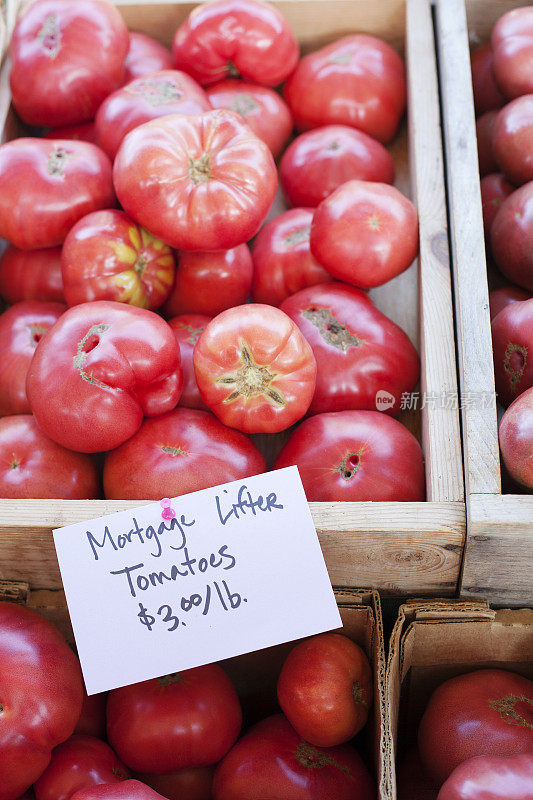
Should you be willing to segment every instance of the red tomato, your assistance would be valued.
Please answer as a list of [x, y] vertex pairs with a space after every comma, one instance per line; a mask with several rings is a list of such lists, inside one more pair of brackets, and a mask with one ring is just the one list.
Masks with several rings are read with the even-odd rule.
[[126, 768], [107, 744], [94, 737], [77, 734], [55, 748], [49, 765], [34, 786], [36, 800], [69, 800], [76, 791], [98, 785], [117, 783], [130, 777]]
[[130, 31], [129, 36], [129, 48], [125, 63], [125, 70], [124, 83], [128, 83], [132, 80], [141, 76], [162, 70], [173, 69], [173, 63], [172, 55], [169, 49], [153, 38], [143, 33], [139, 32]]
[[379, 286], [406, 270], [418, 254], [418, 217], [414, 205], [394, 187], [384, 184], [353, 180], [344, 184], [318, 206], [312, 221], [310, 241], [311, 252], [333, 277], [364, 289]]
[[484, 176], [481, 180], [481, 192], [483, 221], [485, 236], [489, 236], [492, 223], [499, 209], [504, 201], [516, 188], [508, 182], [502, 174], [498, 173], [494, 173]]
[[527, 300], [515, 302], [507, 305], [491, 322], [496, 389], [499, 401], [506, 407], [524, 391], [533, 385], [533, 298]]
[[531, 296], [529, 293], [517, 287], [510, 285], [493, 290], [489, 294], [490, 316], [492, 320], [504, 308], [508, 305], [514, 302], [528, 300]]
[[212, 800], [212, 787], [214, 768], [209, 766], [182, 770], [171, 775], [140, 775], [139, 778], [150, 787], [160, 793], [169, 800]]
[[528, 6], [514, 9], [504, 14], [496, 23], [491, 34], [491, 43], [493, 54], [493, 70], [497, 85], [508, 98], [513, 98], [533, 92], [533, 7]]
[[0, 146], [0, 236], [22, 249], [32, 249], [53, 247], [62, 243], [69, 229], [81, 218], [92, 211], [114, 205], [115, 199], [112, 183], [111, 165], [106, 155], [94, 145], [82, 141], [50, 140], [31, 138], [20, 138]]
[[53, 302], [64, 302], [61, 269], [61, 248], [47, 248], [28, 251], [20, 250], [10, 244], [0, 258], [0, 294], [6, 302], [12, 304], [25, 300], [33, 300]]
[[526, 754], [503, 757], [493, 756], [482, 756], [467, 760], [457, 767], [442, 787], [436, 800], [533, 800], [533, 753]]
[[129, 780], [114, 784], [108, 784], [81, 790], [77, 792], [72, 796], [72, 800], [166, 800], [162, 796], [140, 782], [136, 780]]
[[252, 295], [255, 302], [278, 306], [288, 297], [303, 288], [332, 280], [330, 274], [319, 264], [311, 253], [309, 244], [313, 209], [301, 208], [294, 208], [273, 219], [263, 227], [257, 236], [252, 248], [252, 255], [254, 268], [252, 290]]
[[493, 153], [500, 168], [510, 182], [518, 186], [533, 179], [533, 93], [517, 98], [505, 106], [497, 115], [492, 132], [492, 143]]
[[533, 750], [533, 682], [517, 674], [501, 670], [479, 670], [455, 677], [443, 683], [433, 692], [420, 723], [418, 735], [418, 743], [421, 761], [426, 771], [438, 785], [442, 784], [459, 764], [469, 758], [480, 755], [496, 755], [501, 756], [516, 755]]
[[[99, 494], [99, 483], [96, 467], [90, 456], [65, 449], [47, 437], [40, 429], [31, 415], [17, 415], [0, 418], [0, 462], [2, 466], [0, 473], [0, 497], [22, 499], [35, 498], [88, 499], [98, 498]], [[3, 799], [0, 788], [0, 799]]]
[[0, 416], [15, 414], [26, 414], [31, 412], [26, 393], [26, 376], [37, 345], [44, 334], [57, 320], [67, 308], [60, 303], [44, 303], [37, 301], [23, 301], [12, 306], [0, 316]]
[[312, 348], [317, 362], [317, 379], [315, 393], [309, 409], [310, 414], [351, 409], [376, 410], [377, 397], [388, 397], [389, 403], [384, 412], [396, 417], [400, 413], [402, 394], [413, 390], [419, 379], [420, 363], [418, 353], [403, 330], [377, 309], [368, 295], [356, 288], [331, 282], [305, 289], [293, 295], [282, 303], [281, 308], [298, 326]]
[[[82, 680], [79, 662], [59, 631], [52, 623], [22, 605], [2, 602], [0, 606], [0, 663], [2, 667], [2, 677], [0, 727], [0, 800], [13, 800], [33, 784], [48, 765], [52, 749], [71, 735], [80, 713], [82, 701]], [[0, 426], [6, 421], [0, 419]]]
[[363, 650], [348, 637], [335, 633], [326, 633], [296, 644], [284, 662], [277, 684], [277, 694], [279, 703], [288, 720], [300, 737], [314, 745], [322, 747], [330, 747], [345, 743], [354, 737], [366, 724], [373, 696], [373, 686], [372, 669]]
[[249, 239], [256, 233], [266, 217], [274, 198], [277, 185], [277, 174], [273, 157], [265, 144], [253, 134], [245, 121], [233, 112], [218, 110], [198, 116], [172, 115], [146, 123], [130, 132], [123, 141], [114, 164], [114, 180], [118, 197], [127, 213], [168, 244], [179, 249], [192, 250], [219, 250], [233, 248]]
[[480, 115], [490, 110], [501, 108], [506, 103], [506, 99], [497, 86], [494, 76], [492, 66], [493, 59], [492, 50], [490, 43], [486, 43], [473, 50], [471, 54], [471, 65], [474, 102], [476, 115]]
[[195, 347], [193, 361], [198, 386], [202, 398], [223, 423], [248, 433], [261, 432], [274, 432], [286, 429], [304, 415], [312, 399], [316, 380], [316, 362], [310, 346], [290, 318], [280, 310], [261, 304], [251, 304], [233, 308], [221, 313], [206, 326]]
[[140, 125], [153, 119], [172, 114], [183, 114], [198, 115], [211, 109], [211, 103], [202, 88], [187, 73], [174, 70], [165, 70], [139, 77], [109, 95], [99, 108], [94, 121], [100, 145], [110, 158], [114, 159], [121, 143], [127, 133]]
[[238, 80], [225, 80], [210, 87], [207, 93], [213, 108], [224, 108], [240, 114], [245, 117], [252, 131], [267, 144], [275, 158], [281, 153], [291, 134], [293, 126], [292, 116], [290, 110], [285, 102], [279, 94], [270, 88]]
[[175, 274], [174, 259], [171, 249], [121, 211], [112, 209], [94, 212], [82, 218], [68, 233], [62, 249], [61, 262], [64, 293], [69, 306], [96, 300], [113, 300], [153, 310], [159, 307], [170, 294]]
[[89, 696], [84, 690], [83, 702], [81, 714], [75, 729], [74, 733], [95, 737], [99, 739], [105, 739], [106, 731], [106, 711], [107, 693], [102, 693]]
[[213, 415], [206, 412], [185, 408], [179, 408], [153, 419], [146, 420], [136, 434], [106, 457], [104, 469], [104, 495], [110, 499], [158, 499], [163, 496], [173, 497], [264, 472], [266, 462], [257, 447], [243, 434], [221, 424]]
[[208, 408], [201, 398], [195, 376], [193, 362], [193, 350], [200, 335], [206, 326], [211, 321], [211, 317], [197, 314], [186, 314], [175, 317], [167, 322], [174, 332], [180, 350], [183, 373], [183, 387], [178, 406], [207, 411]]
[[214, 663], [110, 691], [107, 712], [108, 740], [128, 766], [140, 772], [164, 774], [186, 768], [211, 765], [220, 760], [233, 745], [240, 731], [242, 719], [241, 707], [233, 684], [222, 668]]
[[68, 125], [92, 119], [98, 107], [105, 97], [122, 83], [124, 75], [124, 62], [129, 46], [129, 35], [121, 14], [112, 3], [95, 0], [80, 0], [58, 3], [54, 0], [36, 0], [18, 19], [10, 44], [11, 69], [10, 84], [15, 108], [23, 120], [33, 125], [55, 126]]
[[506, 468], [513, 479], [522, 486], [533, 491], [533, 388], [529, 388], [517, 397], [504, 414], [499, 426], [499, 438], [502, 455]]
[[279, 172], [281, 184], [285, 195], [292, 206], [316, 207], [343, 183], [353, 179], [393, 184], [395, 176], [394, 162], [387, 150], [378, 142], [363, 132], [343, 125], [328, 125], [302, 134], [291, 143], [281, 159]]
[[481, 177], [488, 174], [498, 172], [499, 168], [492, 149], [492, 138], [495, 121], [498, 115], [498, 111], [489, 111], [479, 117], [476, 123], [476, 129], [478, 153], [479, 172]]
[[245, 303], [249, 296], [252, 282], [253, 266], [251, 254], [246, 243], [231, 249], [215, 252], [190, 252], [182, 251], [177, 254], [177, 266], [175, 282], [169, 298], [163, 309], [166, 316], [191, 313], [215, 316], [225, 310]]
[[286, 20], [278, 10], [269, 4], [252, 0], [217, 0], [208, 4], [196, 7], [174, 35], [173, 52], [176, 66], [190, 74], [203, 85], [209, 85], [231, 77], [238, 77], [268, 86], [276, 86], [286, 79], [296, 65], [299, 57], [299, 47]]
[[93, 144], [98, 145], [98, 138], [94, 122], [90, 122], [69, 126], [65, 126], [57, 128], [53, 128], [44, 135], [45, 139], [80, 140], [88, 142]]
[[213, 788], [213, 800], [355, 800], [375, 800], [375, 787], [373, 781], [357, 752], [348, 745], [325, 749], [316, 747], [303, 740], [282, 715], [274, 715], [253, 726], [232, 749], [216, 770]]
[[385, 144], [393, 139], [406, 106], [406, 84], [404, 63], [398, 54], [390, 45], [378, 38], [364, 34], [357, 34], [344, 37], [302, 58], [284, 87], [284, 95], [293, 114], [296, 126], [301, 131], [325, 125], [336, 124], [348, 125], [361, 130]]
[[424, 501], [424, 470], [422, 449], [414, 436], [399, 422], [380, 412], [363, 410], [319, 414], [303, 422], [290, 437], [274, 464], [274, 470], [297, 464], [308, 501]]
[[42, 430], [60, 444], [80, 452], [106, 451], [119, 446], [139, 429], [144, 415], [157, 416], [175, 407], [181, 391], [182, 375], [178, 345], [168, 324], [152, 312], [120, 303], [100, 301], [79, 305], [67, 310], [39, 344], [28, 372], [27, 391], [31, 408]]
[[490, 236], [492, 252], [497, 265], [508, 279], [533, 293], [533, 180], [512, 193], [503, 203], [496, 215], [491, 226]]

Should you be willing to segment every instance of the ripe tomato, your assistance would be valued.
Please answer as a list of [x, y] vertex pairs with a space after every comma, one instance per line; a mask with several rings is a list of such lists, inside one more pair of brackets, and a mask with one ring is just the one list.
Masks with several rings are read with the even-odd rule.
[[83, 789], [77, 792], [72, 796], [72, 800], [166, 800], [162, 796], [140, 782], [136, 780], [128, 780], [115, 784], [109, 784]]
[[252, 295], [255, 302], [278, 306], [288, 297], [303, 288], [332, 280], [331, 276], [316, 260], [310, 250], [310, 232], [314, 209], [294, 208], [273, 219], [263, 227], [257, 236], [252, 248], [252, 254], [254, 269], [253, 274]]
[[303, 740], [282, 715], [274, 715], [253, 726], [232, 749], [216, 770], [213, 788], [214, 800], [298, 800], [375, 800], [375, 787], [373, 781], [357, 752], [348, 745], [325, 749], [316, 747]]
[[95, 0], [80, 0], [58, 3], [53, 0], [36, 0], [19, 18], [14, 30], [10, 46], [11, 68], [10, 83], [15, 108], [24, 121], [32, 125], [57, 126], [68, 125], [92, 119], [98, 107], [105, 97], [122, 83], [124, 75], [124, 62], [129, 46], [129, 35], [121, 14], [112, 3]]
[[284, 16], [272, 5], [254, 0], [216, 0], [207, 5], [197, 6], [176, 32], [173, 44], [173, 55], [177, 67], [186, 71], [204, 86], [232, 77], [238, 77], [268, 86], [276, 86], [286, 79], [296, 65], [299, 57], [299, 47]]
[[517, 674], [501, 670], [487, 669], [457, 676], [443, 683], [433, 692], [420, 723], [418, 735], [418, 743], [421, 761], [426, 771], [438, 785], [442, 784], [459, 764], [469, 758], [479, 755], [516, 755], [533, 750], [533, 682]]
[[231, 249], [214, 252], [192, 252], [180, 251], [177, 255], [177, 267], [175, 280], [170, 296], [163, 309], [167, 317], [187, 313], [215, 316], [227, 309], [245, 303], [249, 296], [252, 282], [253, 264], [249, 248], [245, 243]]
[[479, 172], [481, 177], [489, 174], [498, 172], [499, 168], [492, 149], [492, 138], [495, 121], [498, 115], [498, 111], [489, 111], [479, 117], [476, 123], [476, 130], [478, 153]]
[[7, 303], [12, 304], [25, 300], [33, 300], [53, 302], [64, 302], [61, 269], [61, 248], [47, 248], [28, 251], [20, 250], [10, 244], [0, 258], [0, 294]]
[[[40, 429], [31, 415], [17, 415], [0, 418], [0, 462], [2, 466], [0, 473], [0, 497], [22, 499], [35, 498], [88, 499], [98, 498], [99, 494], [99, 484], [96, 466], [90, 456], [65, 449], [47, 437]], [[3, 800], [0, 788], [0, 798]]]
[[418, 217], [414, 205], [394, 187], [384, 184], [353, 180], [344, 184], [318, 206], [312, 221], [310, 241], [311, 252], [333, 277], [364, 289], [379, 286], [406, 270], [418, 254]]
[[496, 264], [508, 279], [533, 293], [533, 180], [515, 191], [505, 200], [494, 218], [490, 233], [491, 247]]
[[167, 322], [173, 330], [180, 349], [183, 378], [183, 387], [178, 406], [207, 411], [208, 408], [201, 398], [195, 376], [193, 362], [193, 350], [200, 335], [212, 318], [207, 316], [196, 314], [185, 314], [173, 318]]
[[467, 760], [457, 767], [442, 787], [436, 800], [533, 800], [533, 753], [518, 755], [511, 755], [506, 757], [490, 756], [481, 756]]
[[279, 172], [281, 184], [285, 195], [292, 206], [316, 207], [343, 183], [353, 179], [393, 184], [395, 176], [394, 162], [387, 150], [378, 142], [363, 132], [344, 125], [328, 125], [302, 134], [291, 143], [281, 159]]
[[213, 766], [186, 769], [169, 775], [138, 775], [139, 779], [169, 800], [212, 800], [212, 786], [214, 771]]
[[474, 49], [471, 54], [471, 68], [475, 110], [477, 116], [494, 109], [499, 109], [506, 103], [506, 99], [497, 86], [494, 76], [492, 66], [493, 59], [491, 44], [489, 42]]
[[109, 746], [95, 737], [76, 734], [55, 748], [49, 765], [34, 786], [36, 800], [69, 800], [76, 791], [98, 785], [117, 783], [130, 777], [128, 771]]
[[521, 394], [517, 398], [506, 411], [500, 423], [499, 432], [500, 447], [505, 465], [512, 478], [518, 483], [529, 490], [533, 490], [533, 388], [529, 388]]
[[81, 217], [97, 209], [114, 206], [115, 198], [112, 183], [111, 165], [106, 155], [96, 146], [83, 141], [49, 140], [33, 138], [20, 138], [0, 146], [0, 236], [22, 249], [32, 249], [53, 247], [62, 243], [68, 231]]
[[202, 398], [223, 423], [249, 433], [258, 432], [274, 432], [286, 429], [306, 413], [313, 395], [316, 378], [316, 362], [310, 346], [290, 318], [278, 309], [263, 304], [251, 304], [233, 308], [221, 313], [206, 326], [195, 347], [193, 360], [197, 383]]
[[414, 436], [399, 422], [380, 412], [363, 410], [319, 414], [303, 422], [291, 435], [274, 464], [274, 470], [297, 464], [308, 501], [420, 501], [424, 499], [424, 471], [422, 450]]
[[285, 102], [279, 94], [270, 88], [256, 84], [230, 79], [216, 84], [206, 91], [213, 108], [224, 108], [243, 115], [253, 132], [266, 143], [275, 158], [281, 153], [291, 134], [293, 126], [292, 116], [290, 110]]
[[94, 694], [90, 696], [84, 691], [83, 701], [81, 713], [75, 729], [74, 733], [81, 734], [101, 739], [105, 739], [106, 731], [106, 711], [107, 693]]
[[63, 126], [58, 128], [54, 128], [48, 131], [44, 136], [45, 139], [82, 140], [97, 145], [99, 144], [96, 129], [93, 121], [70, 126]]
[[514, 302], [527, 300], [531, 297], [530, 293], [518, 287], [511, 285], [507, 285], [494, 290], [489, 293], [490, 316], [492, 320], [504, 308], [508, 305]]
[[97, 300], [112, 300], [154, 310], [164, 302], [170, 293], [174, 279], [174, 259], [171, 249], [121, 211], [111, 209], [94, 212], [82, 218], [68, 233], [63, 246], [61, 258], [62, 275], [65, 298], [70, 306]]
[[516, 188], [508, 182], [502, 174], [498, 173], [486, 175], [481, 179], [481, 192], [483, 221], [485, 236], [489, 236], [492, 223], [499, 209], [505, 200]]
[[515, 302], [508, 305], [491, 322], [496, 389], [499, 401], [506, 407], [523, 392], [533, 386], [533, 298], [527, 300]]
[[143, 415], [156, 416], [174, 408], [179, 398], [182, 382], [179, 348], [169, 325], [152, 312], [120, 303], [101, 301], [79, 305], [69, 309], [39, 343], [28, 373], [27, 390], [30, 406], [42, 430], [60, 444], [80, 452], [95, 452], [113, 449], [132, 436], [140, 427]]
[[139, 77], [109, 95], [99, 108], [94, 121], [100, 145], [110, 158], [114, 159], [121, 143], [127, 133], [140, 125], [153, 119], [172, 114], [185, 114], [198, 115], [211, 109], [211, 103], [202, 88], [187, 73], [174, 70], [165, 70]]
[[364, 651], [346, 636], [334, 633], [326, 633], [301, 642], [294, 647], [284, 662], [277, 684], [278, 701], [289, 722], [300, 736], [311, 744], [323, 747], [331, 747], [347, 742], [361, 730], [366, 723], [373, 696], [372, 670]]
[[525, 7], [514, 9], [504, 14], [497, 22], [492, 30], [491, 43], [493, 54], [493, 71], [498, 86], [507, 98], [513, 98], [533, 92], [533, 9], [530, 5]]
[[138, 432], [118, 448], [107, 455], [104, 467], [104, 495], [110, 499], [158, 499], [163, 496], [173, 497], [264, 472], [265, 460], [253, 442], [244, 434], [224, 426], [213, 415], [206, 412], [185, 408], [178, 408], [171, 412], [145, 421]]
[[301, 131], [325, 125], [336, 124], [348, 125], [361, 130], [383, 143], [388, 143], [393, 139], [406, 106], [406, 84], [404, 64], [397, 52], [387, 43], [375, 37], [364, 34], [357, 34], [344, 37], [302, 58], [285, 85], [284, 95], [293, 114], [296, 126]]
[[233, 248], [251, 238], [262, 224], [273, 201], [277, 185], [277, 174], [273, 157], [265, 144], [253, 134], [243, 118], [227, 110], [217, 110], [198, 116], [172, 115], [149, 122], [133, 130], [125, 138], [114, 162], [114, 178], [117, 195], [126, 212], [162, 240], [179, 249], [192, 250], [217, 250]]
[[420, 363], [418, 353], [403, 330], [377, 309], [368, 295], [356, 288], [336, 283], [330, 283], [311, 287], [294, 294], [282, 303], [281, 308], [298, 326], [312, 348], [317, 362], [317, 379], [315, 393], [309, 409], [310, 414], [351, 409], [376, 410], [376, 400], [382, 392], [389, 396], [390, 403], [384, 412], [397, 417], [400, 411], [402, 394], [413, 390], [419, 379]]
[[13, 800], [33, 784], [48, 765], [52, 749], [71, 735], [80, 713], [82, 701], [82, 677], [78, 660], [59, 631], [53, 624], [25, 606], [3, 602], [0, 605], [0, 661], [2, 665], [0, 731], [0, 800]]
[[139, 772], [163, 774], [191, 767], [207, 766], [216, 763], [226, 754], [236, 740], [241, 728], [242, 716], [239, 700], [233, 684], [222, 668], [214, 663], [110, 691], [107, 709], [107, 728], [109, 742], [127, 765]]
[[0, 416], [15, 414], [26, 414], [31, 412], [26, 393], [26, 376], [37, 345], [44, 334], [57, 320], [66, 309], [64, 305], [57, 303], [44, 303], [37, 301], [23, 301], [12, 306], [0, 316]]
[[125, 70], [124, 83], [128, 83], [132, 80], [141, 76], [162, 70], [173, 69], [173, 62], [172, 55], [169, 49], [153, 38], [141, 32], [130, 31], [129, 36], [129, 48], [125, 63]]
[[501, 171], [510, 182], [518, 186], [533, 179], [533, 93], [518, 98], [506, 105], [497, 115], [492, 131], [492, 143], [493, 153]]

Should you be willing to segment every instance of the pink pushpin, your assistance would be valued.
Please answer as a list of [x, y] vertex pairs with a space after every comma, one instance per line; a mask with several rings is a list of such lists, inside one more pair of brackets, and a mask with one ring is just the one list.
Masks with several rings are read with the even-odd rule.
[[163, 508], [162, 517], [167, 520], [173, 519], [176, 515], [176, 513], [171, 507], [171, 500], [168, 498], [164, 498], [160, 500], [160, 504]]

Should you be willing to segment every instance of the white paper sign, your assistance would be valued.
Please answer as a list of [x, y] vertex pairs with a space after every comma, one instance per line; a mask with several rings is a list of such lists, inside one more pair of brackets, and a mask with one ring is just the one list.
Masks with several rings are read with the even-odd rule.
[[290, 467], [175, 498], [170, 505], [177, 515], [171, 520], [164, 520], [159, 502], [54, 530], [54, 539], [73, 628], [88, 693], [93, 694], [340, 627], [340, 617], [297, 467]]

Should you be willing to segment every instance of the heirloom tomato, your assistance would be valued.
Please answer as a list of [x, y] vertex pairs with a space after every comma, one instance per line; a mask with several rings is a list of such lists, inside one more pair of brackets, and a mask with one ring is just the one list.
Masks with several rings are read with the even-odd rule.
[[52, 129], [45, 134], [43, 138], [50, 139], [77, 140], [85, 141], [93, 144], [98, 145], [98, 138], [94, 122], [90, 122], [69, 126], [64, 126]]
[[533, 293], [533, 180], [511, 193], [502, 204], [493, 221], [490, 233], [491, 249], [497, 265], [507, 278]]
[[[71, 735], [81, 710], [83, 688], [79, 662], [59, 631], [53, 624], [25, 606], [4, 602], [0, 604], [0, 726], [0, 800], [14, 800], [37, 780], [49, 763], [52, 749]], [[52, 468], [57, 469], [57, 461]]]
[[494, 125], [498, 112], [493, 110], [487, 112], [478, 118], [476, 122], [476, 130], [478, 154], [478, 160], [480, 176], [498, 172], [499, 168], [492, 149], [492, 138]]
[[256, 233], [266, 217], [274, 198], [277, 185], [277, 174], [274, 160], [267, 146], [255, 136], [242, 116], [226, 110], [215, 110], [199, 116], [171, 115], [146, 123], [131, 131], [123, 141], [114, 163], [114, 180], [118, 197], [126, 212], [156, 236], [176, 248], [187, 250], [219, 250], [233, 248], [249, 239]]
[[141, 76], [162, 70], [173, 69], [173, 61], [171, 51], [158, 41], [147, 35], [141, 32], [130, 31], [129, 36], [129, 48], [125, 63], [125, 70], [124, 83], [128, 83], [132, 80]]
[[87, 142], [30, 138], [20, 138], [0, 146], [0, 236], [22, 249], [32, 249], [53, 247], [61, 244], [70, 228], [85, 215], [97, 209], [113, 206], [115, 201], [110, 161], [98, 147]]
[[513, 9], [501, 16], [494, 26], [491, 37], [491, 43], [493, 54], [493, 70], [497, 85], [506, 97], [510, 99], [533, 92], [533, 6]]
[[180, 349], [183, 378], [183, 387], [178, 406], [207, 411], [208, 408], [201, 398], [195, 376], [193, 362], [193, 350], [200, 335], [206, 326], [211, 321], [211, 317], [197, 314], [184, 314], [169, 320], [168, 324], [173, 330]]
[[366, 723], [373, 696], [372, 670], [364, 651], [348, 637], [335, 633], [326, 633], [298, 643], [291, 651], [283, 664], [277, 686], [278, 701], [289, 722], [300, 736], [311, 744], [323, 747], [331, 747], [347, 742], [361, 730]]
[[186, 769], [169, 775], [149, 775], [143, 774], [137, 777], [168, 800], [212, 800], [212, 787], [214, 771], [213, 766]]
[[37, 421], [44, 432], [60, 444], [80, 452], [106, 451], [117, 447], [133, 435], [140, 427], [144, 415], [156, 416], [174, 408], [179, 398], [182, 382], [179, 348], [173, 333], [167, 323], [154, 313], [147, 310], [110, 301], [98, 301], [69, 308], [38, 345], [28, 373], [27, 388], [29, 402]]
[[61, 262], [64, 294], [67, 302], [70, 306], [97, 300], [113, 300], [153, 310], [159, 307], [169, 295], [174, 279], [174, 257], [170, 248], [136, 223], [122, 211], [112, 209], [94, 212], [82, 218], [68, 233], [62, 248]]
[[309, 407], [315, 387], [316, 377], [316, 362], [311, 348], [297, 327], [288, 316], [278, 309], [263, 304], [248, 304], [222, 312], [209, 323], [201, 334], [194, 351], [193, 360], [197, 383], [203, 400], [224, 424], [246, 432], [273, 432], [284, 430], [303, 416]]
[[25, 300], [32, 300], [52, 302], [64, 302], [61, 269], [61, 247], [47, 248], [28, 251], [9, 245], [0, 258], [0, 296], [8, 303], [12, 304]]
[[216, 0], [207, 4], [197, 6], [176, 32], [173, 44], [173, 53], [176, 66], [192, 75], [201, 85], [209, 85], [234, 76], [268, 86], [277, 86], [291, 73], [298, 61], [299, 47], [284, 16], [270, 4], [253, 0]]
[[496, 391], [499, 400], [504, 406], [508, 406], [523, 392], [533, 386], [533, 298], [523, 301], [519, 301], [509, 304], [493, 319], [491, 324]]
[[124, 76], [124, 62], [129, 48], [129, 35], [121, 14], [113, 3], [100, 0], [35, 0], [19, 18], [14, 30], [10, 46], [11, 69], [10, 83], [14, 106], [24, 121], [32, 125], [55, 126], [69, 125], [91, 119], [104, 98], [122, 83]]
[[106, 707], [107, 697], [106, 693], [95, 694], [90, 696], [84, 691], [82, 710], [74, 732], [75, 733], [95, 737], [101, 739], [105, 739], [106, 731]]
[[471, 54], [471, 68], [475, 110], [477, 116], [494, 109], [499, 109], [506, 103], [506, 99], [496, 84], [492, 67], [493, 57], [490, 43], [486, 43], [474, 49]]
[[490, 756], [481, 756], [466, 760], [456, 768], [441, 788], [437, 800], [533, 800], [533, 753], [501, 757], [496, 755]]
[[402, 424], [380, 412], [364, 410], [319, 414], [303, 422], [291, 435], [274, 464], [274, 469], [297, 465], [308, 501], [424, 501], [424, 470], [422, 450], [417, 440]]
[[492, 131], [492, 145], [493, 153], [501, 171], [510, 182], [518, 186], [523, 184], [533, 179], [533, 93], [518, 98], [506, 105], [498, 114], [495, 120]]
[[505, 465], [512, 478], [520, 485], [531, 491], [533, 490], [533, 388], [529, 388], [521, 394], [517, 398], [506, 411], [500, 423], [499, 434], [500, 448]]
[[489, 296], [490, 314], [491, 320], [502, 310], [508, 305], [517, 301], [522, 301], [530, 299], [531, 295], [527, 292], [519, 287], [509, 285], [490, 291]]
[[167, 800], [159, 794], [141, 782], [136, 780], [128, 780], [115, 784], [109, 784], [83, 789], [77, 792], [72, 796], [72, 800]]
[[459, 764], [474, 756], [501, 756], [516, 755], [533, 751], [533, 682], [517, 674], [501, 670], [485, 669], [457, 676], [441, 684], [432, 694], [420, 723], [418, 734], [418, 743], [421, 761], [428, 775], [440, 786]]
[[483, 221], [485, 236], [489, 236], [492, 223], [499, 209], [505, 200], [516, 188], [508, 182], [502, 174], [498, 173], [486, 175], [481, 179], [481, 192]]

